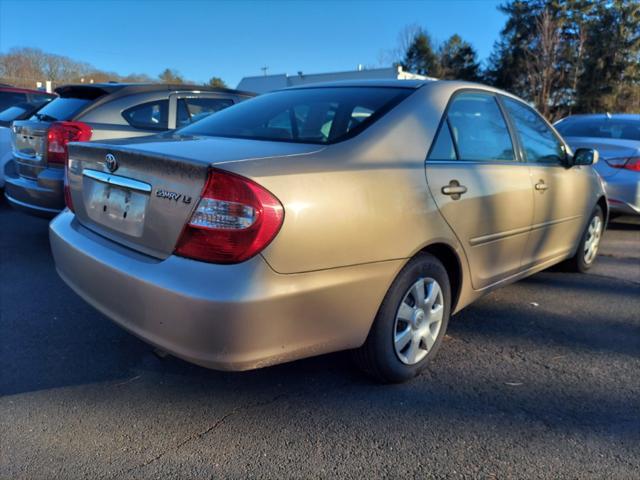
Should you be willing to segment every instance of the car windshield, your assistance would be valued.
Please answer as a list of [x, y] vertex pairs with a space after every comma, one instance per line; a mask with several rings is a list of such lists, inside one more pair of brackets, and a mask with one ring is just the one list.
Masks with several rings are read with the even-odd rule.
[[589, 137], [632, 140], [640, 141], [640, 119], [592, 118], [579, 119], [568, 119], [559, 123], [556, 127], [559, 132], [564, 136], [571, 137]]
[[359, 133], [412, 93], [413, 89], [389, 87], [321, 87], [278, 91], [243, 102], [214, 114], [194, 124], [177, 131], [179, 135], [214, 136], [303, 143], [330, 144], [349, 138]]

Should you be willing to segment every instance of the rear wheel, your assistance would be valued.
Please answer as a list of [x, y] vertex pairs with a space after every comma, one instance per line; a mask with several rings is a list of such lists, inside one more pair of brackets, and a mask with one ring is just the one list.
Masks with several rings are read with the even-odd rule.
[[587, 271], [593, 264], [596, 258], [604, 228], [604, 215], [600, 206], [596, 206], [592, 213], [586, 228], [582, 236], [575, 255], [567, 261], [566, 265], [572, 271], [583, 273]]
[[447, 273], [441, 262], [431, 255], [421, 254], [408, 263], [394, 281], [386, 295], [375, 319], [365, 344], [355, 352], [356, 361], [365, 372], [379, 381], [386, 383], [402, 382], [414, 377], [424, 369], [439, 347], [445, 334], [449, 319], [451, 300], [451, 290]]

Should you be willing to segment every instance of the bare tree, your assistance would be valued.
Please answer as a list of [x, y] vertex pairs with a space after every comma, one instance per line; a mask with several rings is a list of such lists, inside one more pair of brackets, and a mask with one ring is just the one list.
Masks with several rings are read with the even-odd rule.
[[566, 73], [560, 64], [561, 52], [561, 33], [562, 21], [551, 14], [549, 10], [545, 8], [536, 19], [536, 40], [525, 52], [525, 66], [528, 80], [532, 93], [532, 98], [538, 110], [547, 118], [552, 118], [552, 106], [558, 104], [561, 97], [566, 94], [561, 86]]
[[75, 61], [68, 57], [49, 53], [33, 48], [15, 48], [4, 54], [0, 54], [0, 83], [6, 83], [18, 86], [35, 88], [37, 82], [43, 82], [50, 80], [56, 86], [67, 83], [121, 81], [134, 82], [169, 81], [171, 83], [182, 83], [183, 79], [176, 71], [168, 69], [162, 74], [164, 78], [154, 79], [145, 74], [131, 74], [124, 77], [116, 73], [101, 70], [88, 63]]
[[399, 33], [397, 39], [397, 44], [395, 48], [381, 50], [378, 54], [377, 58], [379, 65], [398, 65], [402, 63], [407, 52], [411, 46], [414, 40], [423, 30], [418, 24], [414, 23], [405, 26]]

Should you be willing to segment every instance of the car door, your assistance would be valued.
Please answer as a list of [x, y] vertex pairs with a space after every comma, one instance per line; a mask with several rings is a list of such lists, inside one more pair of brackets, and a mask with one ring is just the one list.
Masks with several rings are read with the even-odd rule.
[[590, 211], [588, 203], [594, 200], [585, 193], [590, 191], [591, 174], [588, 166], [575, 166], [567, 169], [565, 145], [552, 128], [536, 111], [524, 103], [502, 95], [501, 100], [513, 126], [521, 154], [529, 169], [533, 188], [534, 213], [532, 227], [522, 261], [525, 268], [569, 254], [575, 248], [584, 227], [584, 211]]
[[456, 94], [450, 102], [428, 156], [426, 164], [426, 175], [430, 190], [442, 214], [457, 236], [467, 256], [471, 273], [472, 286], [476, 289], [482, 289], [518, 272], [533, 217], [532, 190], [528, 167], [518, 160], [510, 131], [496, 96], [490, 92], [478, 91], [463, 91]]

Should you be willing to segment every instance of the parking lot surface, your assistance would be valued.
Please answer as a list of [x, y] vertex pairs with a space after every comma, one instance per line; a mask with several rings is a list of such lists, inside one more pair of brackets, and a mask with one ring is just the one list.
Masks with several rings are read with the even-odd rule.
[[0, 202], [0, 479], [199, 478], [417, 477], [422, 478], [638, 478], [640, 467], [640, 221], [616, 222], [607, 233], [597, 265], [587, 276], [549, 270], [492, 293], [454, 317], [442, 349], [425, 374], [405, 385], [379, 386], [365, 379], [352, 365], [346, 352], [245, 373], [221, 373], [193, 366], [172, 357], [159, 358], [151, 348], [116, 326], [77, 297], [56, 275], [48, 245], [47, 221], [18, 214]]

